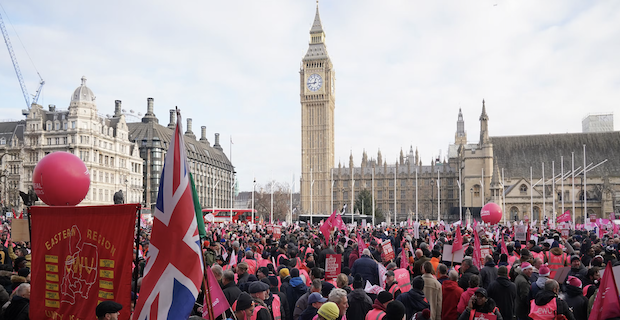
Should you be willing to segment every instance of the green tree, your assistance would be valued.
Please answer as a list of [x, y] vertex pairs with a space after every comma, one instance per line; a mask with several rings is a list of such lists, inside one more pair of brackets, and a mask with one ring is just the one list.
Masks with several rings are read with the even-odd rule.
[[[355, 201], [355, 210], [361, 214], [372, 216], [372, 195], [370, 191], [366, 189], [359, 192], [357, 197]], [[375, 205], [375, 223], [379, 223], [385, 220], [382, 213]], [[367, 221], [368, 223], [372, 223], [372, 221]]]

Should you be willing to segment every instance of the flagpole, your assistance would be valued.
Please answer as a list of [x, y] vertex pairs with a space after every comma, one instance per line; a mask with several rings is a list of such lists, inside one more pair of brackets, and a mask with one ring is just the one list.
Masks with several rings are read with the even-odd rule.
[[206, 306], [208, 312], [209, 320], [215, 320], [215, 318], [213, 312], [212, 304], [211, 293], [209, 285], [207, 269], [206, 261], [203, 260], [203, 284], [205, 288], [204, 290], [206, 301], [205, 305], [203, 305], [203, 310]]
[[576, 224], [575, 226], [576, 221], [575, 204], [575, 197], [574, 193], [575, 191], [574, 186], [575, 182], [574, 177], [575, 177], [574, 172], [575, 174], [574, 163], [574, 152], [571, 152], [572, 162], [572, 184], [571, 182], [572, 188], [572, 219], [574, 228], [576, 229]]
[[587, 210], [587, 182], [586, 175], [587, 171], [586, 166], [586, 146], [584, 143], [583, 148], [583, 158], [584, 168], [583, 172], [584, 176], [584, 188], [583, 192], [584, 200], [584, 225], [586, 224]]
[[[545, 183], [545, 177], [544, 168], [545, 170], [544, 162], [542, 162], [542, 180], [543, 198], [543, 216], [546, 217], [546, 201], [545, 196], [546, 198]], [[539, 218], [541, 218], [540, 216]]]
[[397, 189], [396, 183], [397, 185], [397, 165], [398, 163], [395, 164], [394, 177], [394, 222], [392, 223], [396, 224], [397, 222], [397, 208], [396, 199], [397, 195], [396, 194], [397, 190], [396, 187]]
[[556, 193], [555, 195], [555, 176], [554, 165], [554, 161], [552, 161], [552, 196], [553, 194], [552, 203], [552, 212], [553, 222], [555, 226], [556, 220], [556, 213], [555, 208], [556, 210], [555, 204], [556, 206], [555, 200]]
[[[293, 204], [293, 196], [292, 198], [294, 186], [295, 180], [295, 175], [293, 174], [291, 186], [290, 193], [290, 218], [289, 223], [292, 224], [293, 216], [292, 218], [293, 210], [292, 206]], [[332, 198], [333, 196], [333, 191], [332, 193]]]
[[271, 205], [270, 224], [273, 224], [273, 185], [274, 183], [273, 178], [272, 176], [271, 183]]
[[372, 172], [372, 203], [372, 225], [374, 229], [375, 223], [375, 200], [374, 181], [374, 177], [375, 169], [373, 165]]
[[503, 215], [504, 225], [507, 223], [506, 218], [507, 214], [505, 204], [506, 204], [505, 197], [505, 189], [504, 172], [504, 168], [502, 168], [502, 193]]
[[255, 209], [254, 211], [255, 205], [255, 192], [256, 180], [254, 176], [253, 184], [252, 201], [252, 224], [255, 224]]
[[458, 182], [459, 192], [459, 220], [462, 221], [462, 189], [461, 182], [462, 184], [461, 170], [461, 166], [459, 163], [459, 178]]
[[565, 211], [563, 210], [565, 209], [564, 204], [564, 179], [565, 179], [564, 175], [565, 175], [563, 167], [564, 162], [563, 161], [563, 156], [561, 156], [561, 173], [562, 171], [561, 178], [561, 203], [562, 211], [561, 209], [562, 215]]
[[440, 211], [440, 172], [438, 167], [437, 169], [437, 185], [438, 195], [437, 199], [438, 211], [438, 225], [441, 220], [440, 217], [441, 216]]
[[418, 209], [418, 166], [416, 166], [416, 173], [415, 177], [416, 187], [415, 189], [416, 193], [416, 222], [419, 222]]
[[533, 178], [533, 170], [531, 166], [530, 168], [530, 195], [531, 200], [530, 207], [530, 219], [534, 220], [533, 219], [533, 193], [534, 189]]

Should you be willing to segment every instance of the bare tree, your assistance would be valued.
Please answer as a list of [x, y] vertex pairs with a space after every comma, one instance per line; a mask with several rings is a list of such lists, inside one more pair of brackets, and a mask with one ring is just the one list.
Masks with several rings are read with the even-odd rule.
[[275, 221], [279, 220], [284, 221], [289, 213], [290, 209], [290, 193], [291, 189], [289, 184], [285, 183], [284, 184], [276, 182], [270, 182], [262, 186], [257, 185], [257, 189], [255, 197], [255, 207], [258, 216], [263, 218], [267, 222], [269, 221], [271, 214], [272, 183], [273, 185], [273, 218]]

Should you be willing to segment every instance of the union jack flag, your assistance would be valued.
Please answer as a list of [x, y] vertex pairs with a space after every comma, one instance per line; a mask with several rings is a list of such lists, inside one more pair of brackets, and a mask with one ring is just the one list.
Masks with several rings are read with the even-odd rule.
[[177, 124], [166, 155], [162, 171], [152, 230], [149, 254], [146, 264], [140, 295], [133, 317], [134, 320], [178, 319], [187, 319], [195, 303], [203, 278], [203, 265], [199, 235], [190, 184], [190, 177], [182, 131], [180, 114], [177, 110]]

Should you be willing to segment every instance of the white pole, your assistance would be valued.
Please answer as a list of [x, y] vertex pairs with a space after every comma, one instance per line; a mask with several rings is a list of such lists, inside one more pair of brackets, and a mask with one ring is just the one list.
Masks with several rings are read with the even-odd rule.
[[312, 172], [313, 174], [313, 170], [311, 167], [310, 172], [310, 182], [311, 186], [310, 191], [310, 225], [312, 225], [313, 219], [312, 220], [313, 214], [313, 186], [314, 182]]
[[462, 221], [462, 189], [461, 182], [462, 184], [461, 170], [461, 166], [459, 162], [459, 178], [458, 182], [459, 192], [459, 221]]
[[334, 209], [333, 206], [333, 188], [334, 184], [333, 175], [333, 169], [331, 169], [331, 207], [330, 211], [332, 211]]
[[[231, 201], [230, 211], [230, 215], [231, 223], [233, 220], [233, 210], [234, 204], [233, 200], [234, 190], [234, 186], [235, 180], [234, 173], [231, 172], [231, 183], [232, 181], [231, 188], [231, 193], [230, 197]], [[231, 149], [232, 151], [232, 146]]]
[[351, 223], [353, 222], [354, 218], [354, 205], [355, 189], [354, 170], [352, 167], [351, 172], [352, 181], [351, 188], [351, 203], [350, 207], [351, 211]]
[[533, 181], [532, 167], [530, 167], [530, 191], [531, 197], [530, 214], [530, 219], [533, 219], [533, 191], [534, 186]]
[[481, 185], [481, 207], [484, 207], [485, 203], [485, 199], [484, 194], [485, 190], [484, 183], [484, 168], [482, 168]]
[[272, 177], [271, 182], [271, 208], [270, 223], [273, 224], [273, 189], [274, 181]]
[[554, 161], [552, 161], [552, 192], [553, 196], [552, 201], [552, 211], [553, 223], [555, 226], [556, 220], [556, 206], [555, 208], [556, 203], [555, 202], [556, 200], [555, 195], [556, 197], [555, 186], [555, 178], [554, 165]]
[[[215, 191], [220, 181], [219, 177], [218, 179], [212, 190], [212, 208], [215, 209]], [[215, 212], [212, 213], [215, 215]]]
[[254, 201], [255, 193], [256, 179], [254, 178], [253, 184], [252, 201], [252, 222], [254, 225], [255, 221], [255, 209], [254, 211], [255, 205], [255, 199]]
[[[562, 171], [561, 178], [562, 176], [561, 183], [561, 208], [562, 208], [561, 213], [562, 215], [565, 211], [564, 202], [564, 179], [565, 179], [564, 175], [565, 175], [563, 167], [563, 156], [561, 156], [561, 173]], [[554, 223], [556, 222], [555, 220]]]
[[[544, 172], [545, 166], [543, 161], [542, 166], [542, 179], [543, 197], [543, 216], [546, 217], [546, 201], [545, 196], [546, 198], [545, 183], [545, 174]], [[541, 221], [542, 219], [542, 217], [538, 217], [540, 218]]]
[[371, 201], [372, 207], [372, 219], [373, 229], [375, 225], [375, 200], [374, 181], [374, 177], [375, 169], [373, 166], [372, 171], [372, 203]]
[[586, 146], [584, 143], [583, 148], [583, 153], [584, 173], [584, 188], [583, 192], [584, 200], [584, 225], [586, 224], [587, 210], [587, 188], [586, 171], [587, 173], [586, 166]]
[[438, 197], [437, 201], [438, 209], [438, 223], [441, 221], [440, 216], [441, 216], [440, 211], [440, 176], [440, 172], [438, 169], [437, 174], [437, 181]]
[[416, 222], [419, 222], [418, 209], [418, 168], [416, 165], [416, 172], [415, 179], [416, 185], [415, 189], [416, 197], [415, 195], [416, 203]]
[[396, 224], [397, 222], [397, 207], [396, 200], [397, 194], [396, 196], [397, 191], [396, 186], [397, 182], [396, 177], [397, 179], [397, 174], [396, 169], [397, 171], [397, 166], [395, 163], [394, 178], [394, 222], [392, 223]]
[[[290, 217], [289, 224], [292, 224], [292, 219], [293, 210], [292, 206], [293, 202], [293, 198], [292, 196], [294, 187], [295, 179], [295, 175], [293, 174], [291, 186], [290, 193]], [[332, 198], [333, 196], [333, 191], [332, 193]]]
[[575, 191], [574, 187], [575, 182], [574, 177], [575, 172], [574, 167], [574, 152], [571, 152], [572, 156], [572, 200], [572, 212], [573, 226], [575, 226], [576, 219], [575, 206], [575, 197], [574, 193]]
[[503, 211], [503, 215], [504, 225], [506, 225], [506, 218], [507, 214], [505, 204], [505, 189], [504, 172], [504, 168], [502, 168], [502, 197]]

